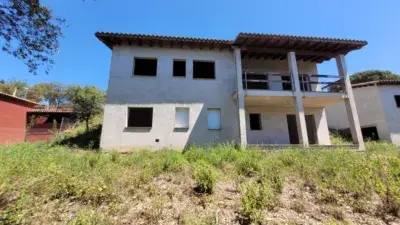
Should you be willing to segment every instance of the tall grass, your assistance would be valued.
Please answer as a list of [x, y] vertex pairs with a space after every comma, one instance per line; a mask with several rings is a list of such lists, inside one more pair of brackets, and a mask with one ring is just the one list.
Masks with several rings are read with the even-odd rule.
[[[201, 190], [215, 196], [214, 187], [221, 179], [238, 180], [242, 196], [242, 214], [255, 220], [262, 210], [271, 209], [278, 205], [285, 178], [296, 180], [317, 193], [321, 202], [334, 203], [339, 199], [350, 199], [358, 208], [372, 200], [371, 196], [378, 195], [381, 199], [382, 205], [380, 213], [398, 216], [400, 205], [400, 160], [395, 147], [386, 143], [368, 143], [366, 152], [357, 152], [344, 149], [328, 151], [293, 149], [277, 152], [267, 152], [256, 150], [238, 150], [228, 144], [207, 148], [193, 147], [182, 153], [177, 151], [167, 150], [154, 151], [142, 150], [126, 155], [115, 153], [88, 152], [76, 150], [63, 146], [40, 143], [36, 144], [22, 144], [7, 146], [0, 146], [0, 209], [0, 224], [23, 224], [42, 220], [36, 216], [49, 202], [58, 201], [74, 202], [82, 205], [83, 211], [78, 214], [76, 218], [66, 222], [73, 224], [93, 223], [89, 220], [96, 219], [98, 211], [84, 210], [90, 207], [95, 208], [106, 205], [118, 205], [126, 198], [159, 175], [166, 173], [179, 176], [191, 173], [196, 181], [192, 191]], [[101, 213], [101, 224], [118, 214], [118, 210]], [[51, 223], [55, 221], [40, 221], [44, 223]]]

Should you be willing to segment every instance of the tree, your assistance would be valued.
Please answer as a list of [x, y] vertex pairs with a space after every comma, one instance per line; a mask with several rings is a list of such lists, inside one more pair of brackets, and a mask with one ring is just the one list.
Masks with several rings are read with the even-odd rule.
[[14, 91], [16, 91], [16, 96], [21, 97], [26, 97], [26, 92], [28, 88], [29, 87], [27, 82], [25, 81], [20, 81], [13, 79], [12, 80], [2, 83], [0, 83], [0, 92], [6, 93], [12, 95], [14, 94]]
[[66, 101], [67, 97], [65, 91], [65, 87], [63, 84], [59, 83], [40, 83], [36, 85], [35, 85], [31, 88], [36, 91], [36, 93], [42, 96], [42, 100], [47, 101], [49, 105], [59, 105]]
[[53, 16], [52, 11], [45, 6], [41, 5], [39, 0], [0, 0], [0, 39], [0, 43], [3, 51], [15, 57], [24, 61], [28, 68], [29, 72], [36, 74], [39, 67], [42, 66], [47, 66], [45, 71], [47, 74], [53, 63], [55, 62], [50, 58], [57, 53], [59, 49], [59, 39], [62, 35], [61, 28], [65, 21], [64, 20]]
[[372, 81], [387, 80], [400, 80], [400, 76], [391, 72], [392, 71], [380, 70], [369, 70], [365, 71], [356, 73], [351, 76], [350, 77], [351, 83], [354, 84]]
[[95, 116], [101, 113], [103, 109], [103, 105], [105, 98], [104, 92], [97, 88], [93, 86], [78, 87], [76, 86], [72, 89], [73, 91], [71, 98], [71, 101], [73, 105], [74, 111], [77, 115], [79, 119], [85, 121], [86, 125], [86, 131], [89, 131], [89, 120]]

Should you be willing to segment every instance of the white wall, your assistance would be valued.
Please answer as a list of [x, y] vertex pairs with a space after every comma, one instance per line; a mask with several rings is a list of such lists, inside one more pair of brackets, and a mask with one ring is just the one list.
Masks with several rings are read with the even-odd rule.
[[[290, 144], [289, 134], [286, 115], [295, 113], [293, 107], [267, 107], [246, 107], [246, 113], [247, 139], [249, 144]], [[318, 144], [323, 145], [330, 145], [329, 132], [324, 108], [305, 108], [305, 115], [314, 115], [316, 128], [317, 128], [317, 134]], [[250, 130], [249, 113], [260, 113], [261, 115], [262, 130]]]
[[[235, 68], [232, 51], [216, 51], [201, 50], [133, 47], [123, 46], [115, 46], [113, 50], [107, 98], [105, 109], [101, 140], [101, 148], [156, 147], [167, 147], [182, 148], [189, 144], [198, 143], [202, 144], [215, 141], [227, 141], [238, 140], [237, 111], [232, 95], [235, 89], [235, 84], [234, 80]], [[126, 127], [128, 107], [153, 107], [153, 127], [149, 130], [139, 130]], [[156, 57], [158, 60], [157, 77], [133, 76], [134, 57]], [[192, 60], [210, 60], [215, 61], [216, 75], [216, 80], [193, 79]], [[181, 107], [186, 106], [190, 108], [190, 128], [186, 131], [174, 131], [175, 107]], [[207, 108], [221, 108], [222, 120], [221, 131], [207, 130]], [[173, 59], [186, 59], [186, 78], [172, 77], [172, 71]], [[154, 139], [160, 139], [157, 144]]]
[[[382, 104], [382, 100], [380, 92], [377, 86], [370, 86], [368, 87], [358, 88], [354, 88], [353, 91], [360, 123], [360, 127], [369, 127], [376, 126], [380, 140], [391, 141], [390, 134], [387, 125], [386, 120], [386, 116], [383, 110]], [[336, 129], [345, 129], [349, 128], [349, 124], [346, 110], [344, 102], [341, 102], [334, 105], [328, 106], [326, 111], [329, 128]]]
[[397, 107], [394, 97], [396, 95], [400, 95], [400, 86], [380, 86], [379, 89], [381, 100], [387, 121], [388, 129], [390, 133], [390, 137], [393, 144], [400, 145], [400, 108]]

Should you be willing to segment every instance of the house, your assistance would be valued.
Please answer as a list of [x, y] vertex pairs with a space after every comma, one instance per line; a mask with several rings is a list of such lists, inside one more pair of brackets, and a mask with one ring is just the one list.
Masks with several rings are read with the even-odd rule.
[[[27, 111], [27, 119], [28, 123], [29, 127], [27, 131], [27, 135], [26, 140], [32, 142], [50, 140], [54, 138], [57, 132], [64, 131], [73, 127], [76, 121], [76, 117], [72, 106], [70, 105], [48, 106], [50, 105], [37, 105], [37, 106]], [[34, 120], [34, 124], [29, 124], [29, 122], [32, 118]]]
[[[392, 143], [396, 145], [400, 145], [400, 80], [381, 80], [355, 84], [352, 85], [353, 89], [354, 97], [359, 117], [362, 133], [365, 139], [376, 140], [384, 140]], [[344, 103], [340, 102], [338, 103], [327, 107], [327, 111], [328, 125], [330, 129], [344, 130], [349, 128], [349, 124], [347, 120], [343, 119], [342, 115], [346, 113]]]
[[[119, 33], [99, 32], [95, 36], [112, 50], [111, 65], [101, 138], [101, 147], [107, 149], [142, 148], [146, 147], [159, 148], [183, 148], [193, 144], [203, 144], [226, 142], [235, 142], [244, 147], [251, 144], [272, 145], [300, 144], [306, 147], [310, 144], [321, 145], [331, 145], [325, 111], [326, 106], [340, 102], [344, 102], [349, 112], [349, 121], [354, 143], [363, 149], [364, 145], [346, 66], [345, 55], [366, 45], [366, 41], [311, 37], [241, 33], [233, 40], [226, 40]], [[317, 64], [334, 58], [337, 60], [338, 75], [318, 75]], [[328, 92], [328, 86], [335, 82], [346, 86], [343, 92]]]
[[37, 103], [29, 100], [8, 94], [0, 92], [0, 144], [6, 144], [20, 142], [25, 140], [26, 126], [26, 114], [28, 110], [34, 107]]

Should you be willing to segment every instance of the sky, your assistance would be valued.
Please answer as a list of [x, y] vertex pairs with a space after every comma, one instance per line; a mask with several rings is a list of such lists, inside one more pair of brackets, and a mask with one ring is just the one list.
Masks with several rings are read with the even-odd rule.
[[[164, 0], [143, 1], [131, 0], [43, 0], [40, 2], [46, 5], [53, 11], [54, 15], [66, 19], [68, 26], [63, 28], [64, 36], [60, 41], [60, 52], [54, 57], [55, 65], [47, 75], [42, 69], [37, 75], [30, 74], [23, 62], [0, 51], [0, 79], [8, 80], [14, 79], [27, 81], [31, 85], [43, 82], [60, 82], [66, 84], [93, 85], [106, 91], [111, 59], [111, 51], [93, 35], [97, 31], [120, 32], [227, 39], [234, 39], [239, 32], [249, 32], [344, 38], [363, 40], [368, 41], [368, 45], [362, 49], [351, 53], [346, 57], [349, 74], [370, 69], [379, 69], [390, 70], [400, 75], [400, 25], [400, 0], [394, 0], [275, 0]], [[338, 74], [335, 62], [332, 60], [318, 65], [319, 74]]]

